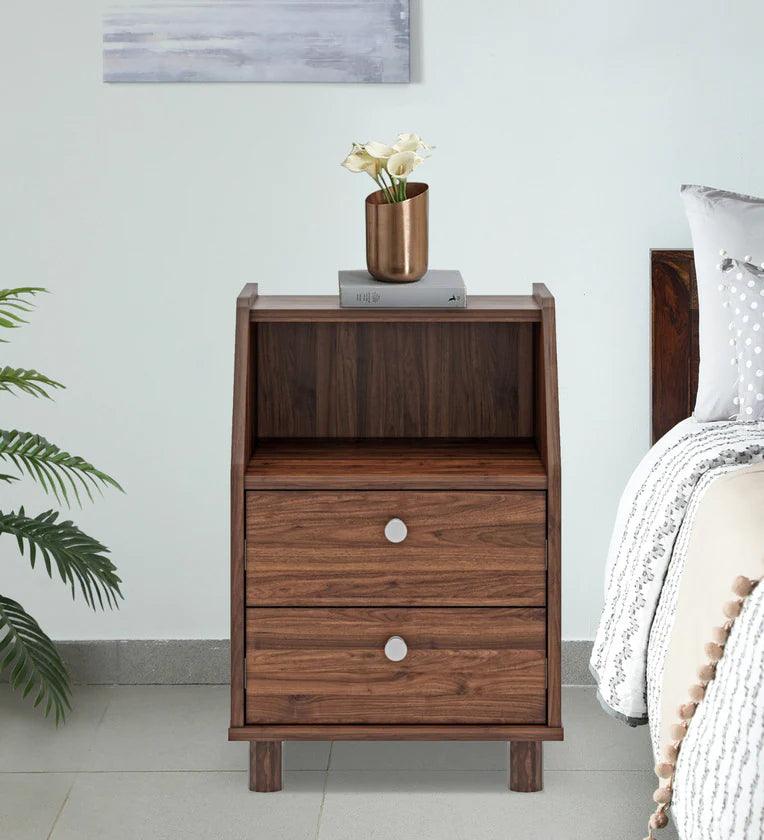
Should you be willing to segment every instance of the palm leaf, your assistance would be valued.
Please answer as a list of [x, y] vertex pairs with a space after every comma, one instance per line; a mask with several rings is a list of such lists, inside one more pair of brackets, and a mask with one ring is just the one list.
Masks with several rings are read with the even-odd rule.
[[66, 668], [50, 638], [43, 632], [35, 620], [15, 601], [0, 595], [0, 672], [8, 672], [11, 687], [26, 697], [35, 691], [34, 708], [46, 701], [44, 711], [46, 717], [54, 710], [57, 725], [64, 720], [67, 710], [71, 709], [69, 677]]
[[111, 608], [118, 607], [118, 599], [123, 598], [119, 585], [121, 581], [116, 572], [116, 566], [105, 556], [109, 550], [96, 540], [88, 536], [70, 521], [58, 522], [58, 511], [46, 511], [33, 518], [26, 515], [23, 506], [17, 512], [0, 513], [0, 534], [5, 533], [15, 536], [22, 556], [28, 546], [31, 566], [35, 567], [38, 551], [42, 556], [48, 574], [52, 579], [54, 562], [63, 581], [70, 585], [73, 599], [75, 595], [77, 583], [87, 604], [94, 609], [98, 606], [104, 609], [104, 599]]
[[0, 390], [12, 392], [18, 390], [36, 397], [43, 397], [50, 398], [46, 388], [64, 388], [64, 385], [33, 369], [14, 368], [7, 366], [0, 369]]
[[[21, 313], [25, 314], [33, 310], [34, 306], [31, 300], [36, 294], [48, 291], [41, 287], [18, 287], [9, 289], [0, 289], [0, 327], [11, 328], [16, 328], [27, 322]], [[4, 344], [6, 339], [0, 339]]]
[[89, 499], [93, 499], [92, 490], [97, 489], [100, 493], [103, 487], [110, 486], [122, 490], [118, 482], [79, 456], [73, 456], [51, 443], [41, 436], [26, 432], [0, 430], [0, 460], [11, 461], [21, 474], [26, 472], [32, 479], [40, 483], [46, 493], [53, 493], [57, 500], [69, 504], [69, 491], [73, 492], [77, 502], [81, 504], [80, 491], [84, 489]]

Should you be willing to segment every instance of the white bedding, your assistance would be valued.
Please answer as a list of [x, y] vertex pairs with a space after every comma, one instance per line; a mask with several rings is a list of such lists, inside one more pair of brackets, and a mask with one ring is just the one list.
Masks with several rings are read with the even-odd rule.
[[676, 768], [671, 816], [681, 840], [762, 840], [764, 836], [764, 585], [759, 585], [747, 601], [744, 610], [735, 624], [718, 667], [715, 680], [709, 684], [706, 696], [696, 712], [682, 746]]
[[[632, 725], [649, 721], [656, 759], [667, 742], [671, 724], [678, 722], [676, 707], [685, 702], [698, 665], [705, 661], [704, 643], [709, 641], [712, 627], [723, 623], [722, 604], [731, 598], [730, 585], [738, 574], [759, 579], [764, 570], [764, 422], [700, 424], [690, 419], [678, 425], [651, 450], [632, 476], [621, 500], [608, 559], [605, 604], [591, 663], [604, 707]], [[714, 679], [690, 726], [677, 763], [671, 809], [681, 840], [762, 840], [764, 836], [764, 584], [755, 590], [734, 626]]]
[[714, 479], [731, 470], [764, 460], [764, 421], [753, 423], [722, 422], [702, 423], [689, 419], [677, 425], [648, 452], [631, 477], [620, 502], [606, 566], [605, 601], [590, 664], [598, 685], [600, 700], [615, 715], [633, 725], [647, 723], [647, 654], [650, 632], [670, 562], [681, 560], [673, 551], [682, 526], [690, 527], [692, 514], [704, 492]]

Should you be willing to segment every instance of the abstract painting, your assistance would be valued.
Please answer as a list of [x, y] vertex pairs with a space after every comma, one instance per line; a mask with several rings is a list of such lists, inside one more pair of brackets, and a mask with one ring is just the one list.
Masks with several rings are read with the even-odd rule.
[[409, 81], [409, 0], [120, 0], [120, 4], [109, 9], [104, 18], [103, 48], [104, 80], [108, 82], [345, 82], [384, 83]]

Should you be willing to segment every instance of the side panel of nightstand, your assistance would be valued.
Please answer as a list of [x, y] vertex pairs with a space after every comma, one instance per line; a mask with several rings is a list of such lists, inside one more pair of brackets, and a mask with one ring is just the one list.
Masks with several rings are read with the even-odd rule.
[[235, 330], [234, 378], [232, 424], [231, 493], [230, 513], [231, 519], [231, 602], [230, 606], [231, 626], [231, 727], [243, 726], [245, 721], [245, 682], [244, 669], [245, 647], [245, 505], [244, 474], [251, 458], [255, 434], [253, 409], [254, 374], [252, 329], [250, 311], [257, 297], [257, 284], [247, 284], [237, 299]]
[[533, 284], [533, 294], [541, 308], [541, 323], [536, 326], [535, 374], [536, 380], [536, 442], [547, 472], [547, 618], [548, 726], [561, 727], [561, 468], [555, 310], [554, 298], [543, 284]]

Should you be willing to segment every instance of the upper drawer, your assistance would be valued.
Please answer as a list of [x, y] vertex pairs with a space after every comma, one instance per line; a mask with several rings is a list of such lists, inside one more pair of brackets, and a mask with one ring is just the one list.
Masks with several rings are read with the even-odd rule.
[[[362, 606], [367, 605], [420, 606], [544, 606], [546, 598], [545, 551], [546, 503], [545, 492], [334, 492], [281, 491], [247, 493], [247, 604], [251, 606]], [[406, 531], [404, 540], [391, 543], [384, 530], [392, 518], [403, 521]]]

